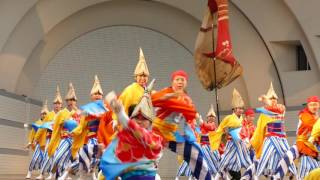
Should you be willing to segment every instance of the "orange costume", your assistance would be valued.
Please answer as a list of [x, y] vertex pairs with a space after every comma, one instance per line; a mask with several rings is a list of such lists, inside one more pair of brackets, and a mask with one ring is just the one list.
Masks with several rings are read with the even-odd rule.
[[153, 123], [153, 130], [163, 136], [166, 141], [175, 141], [177, 140], [174, 134], [178, 129], [178, 125], [174, 122], [174, 118], [170, 116], [173, 113], [181, 113], [185, 119], [186, 123], [191, 127], [194, 133], [195, 123], [196, 111], [191, 99], [188, 95], [184, 93], [177, 96], [173, 96], [169, 98], [166, 97], [173, 95], [175, 93], [171, 87], [168, 87], [151, 95], [154, 107], [161, 107], [157, 112], [157, 117]]
[[113, 126], [113, 119], [112, 117], [113, 113], [111, 110], [111, 109], [108, 104], [104, 103], [106, 104], [104, 104], [109, 111], [103, 114], [100, 118], [100, 122], [98, 128], [97, 134], [97, 138], [98, 142], [103, 144], [106, 148], [112, 140], [116, 132]]
[[[195, 106], [193, 104], [191, 99], [184, 90], [185, 87], [181, 88], [181, 86], [185, 86], [184, 82], [188, 81], [188, 75], [183, 70], [179, 70], [174, 72], [171, 76], [172, 80], [172, 87], [168, 87], [161, 90], [151, 95], [153, 107], [157, 108], [156, 113], [156, 117], [153, 122], [153, 131], [158, 134], [162, 136], [165, 142], [169, 142], [168, 146], [171, 150], [179, 155], [183, 155], [184, 160], [186, 161], [191, 168], [192, 173], [196, 179], [200, 179], [200, 172], [202, 173], [201, 176], [211, 177], [207, 163], [204, 159], [204, 154], [200, 146], [197, 142], [197, 136], [195, 132], [196, 112]], [[192, 151], [194, 153], [186, 153]], [[174, 88], [179, 90], [175, 91]], [[178, 83], [176, 82], [181, 81]]]
[[308, 155], [309, 156], [316, 157], [318, 156], [318, 152], [313, 145], [308, 140], [309, 136], [310, 137], [312, 129], [317, 120], [308, 110], [306, 107], [305, 109], [300, 112], [299, 115], [299, 122], [297, 132], [297, 140], [296, 144], [298, 148], [298, 151], [302, 154]]
[[163, 118], [170, 114], [172, 112], [178, 111], [184, 115], [188, 123], [191, 123], [195, 121], [196, 111], [191, 99], [186, 93], [180, 94], [176, 97], [173, 97], [169, 99], [163, 98], [167, 95], [175, 93], [171, 87], [167, 87], [169, 88], [164, 88], [164, 89], [153, 94], [152, 95], [152, 101], [154, 106], [157, 107], [166, 107], [162, 109], [157, 113], [159, 118]]

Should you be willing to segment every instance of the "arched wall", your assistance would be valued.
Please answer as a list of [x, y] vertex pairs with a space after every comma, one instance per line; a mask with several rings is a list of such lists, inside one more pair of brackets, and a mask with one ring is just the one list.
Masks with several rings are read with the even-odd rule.
[[[67, 18], [52, 29], [46, 35], [43, 40], [39, 42], [32, 52], [23, 68], [16, 88], [16, 92], [31, 95], [42, 73], [50, 62], [60, 49], [64, 47], [73, 40], [88, 32], [104, 27], [119, 25], [137, 26], [159, 32], [166, 35], [191, 52], [193, 51], [195, 39], [198, 32], [200, 21], [189, 14], [163, 3], [149, 2], [144, 2], [132, 3], [132, 1], [112, 1], [93, 5], [78, 12]], [[245, 72], [242, 78], [220, 91], [221, 106], [223, 110], [230, 110], [231, 92], [234, 87], [238, 88], [245, 98], [247, 105], [254, 106], [258, 106], [257, 97], [267, 89], [271, 80], [273, 81], [278, 92], [281, 98], [282, 91], [278, 75], [271, 57], [264, 43], [252, 25], [240, 11], [231, 5], [231, 26], [232, 38], [234, 46], [234, 52], [240, 63], [244, 66]], [[207, 108], [208, 102], [206, 102], [204, 106], [201, 102], [201, 111]], [[255, 68], [260, 66], [264, 68], [257, 72]], [[204, 97], [195, 96], [198, 102]], [[192, 67], [192, 58], [187, 60]], [[120, 16], [124, 10], [127, 16]]]

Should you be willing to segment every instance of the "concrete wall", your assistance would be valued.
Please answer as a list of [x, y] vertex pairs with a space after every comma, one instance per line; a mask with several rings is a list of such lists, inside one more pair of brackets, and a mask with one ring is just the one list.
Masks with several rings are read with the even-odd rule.
[[25, 172], [28, 166], [30, 160], [29, 155], [29, 151], [25, 150], [24, 148], [27, 143], [28, 127], [25, 127], [24, 124], [29, 124], [36, 120], [37, 120], [41, 107], [41, 102], [33, 99], [27, 98], [3, 91], [0, 91], [0, 130], [1, 134], [0, 139], [0, 174], [21, 174]]
[[[66, 3], [62, 1], [46, 1], [30, 1], [22, 5], [3, 0], [3, 7], [13, 8], [17, 6], [17, 11], [3, 11], [3, 17], [9, 17], [13, 19], [8, 23], [8, 18], [2, 20], [3, 24], [7, 24], [2, 30], [4, 35], [1, 41], [2, 47], [0, 58], [1, 77], [9, 77], [0, 79], [1, 87], [19, 94], [31, 95], [35, 86], [48, 63], [56, 53], [73, 39], [89, 31], [106, 26], [119, 25], [136, 25], [156, 30], [173, 38], [192, 52], [197, 31], [206, 2], [195, 3], [190, 0], [184, 2], [163, 0], [159, 1], [105, 1], [101, 0], [91, 1], [70, 1]], [[264, 91], [269, 81], [273, 80], [280, 94], [287, 105], [300, 105], [309, 94], [319, 94], [319, 68], [316, 48], [319, 43], [314, 43], [319, 39], [316, 23], [305, 24], [306, 20], [313, 21], [315, 11], [299, 13], [303, 9], [314, 7], [320, 2], [314, 1], [303, 5], [301, 10], [297, 8], [302, 2], [296, 1], [241, 1], [233, 0], [231, 7], [231, 29], [235, 55], [245, 68], [243, 94], [248, 97], [248, 105], [257, 106], [256, 97]], [[282, 42], [293, 42], [302, 44], [308, 57], [312, 70], [307, 72], [288, 72], [286, 68], [281, 68], [283, 62], [291, 64], [292, 51], [286, 50], [285, 60], [282, 53], [278, 54], [279, 49], [271, 44]], [[250, 71], [258, 67], [265, 71]], [[229, 96], [230, 92], [227, 88], [224, 92]], [[300, 86], [296, 85], [296, 81], [303, 82]], [[258, 85], [250, 82], [263, 82]], [[35, 61], [34, 56], [38, 56]], [[122, 14], [124, 10], [126, 15]]]
[[[31, 95], [42, 74], [45, 73], [47, 67], [59, 51], [70, 43], [75, 39], [97, 29], [105, 27], [122, 25], [133, 26], [137, 26], [158, 32], [167, 36], [175, 41], [188, 51], [192, 53], [200, 22], [189, 14], [178, 10], [165, 4], [151, 3], [138, 1], [138, 3], [130, 3], [133, 1], [118, 1], [116, 2], [108, 2], [92, 6], [81, 11], [66, 19], [46, 34], [45, 41], [40, 41], [22, 70], [15, 92]], [[238, 9], [232, 6], [232, 31], [234, 44], [242, 44], [234, 47], [234, 52], [240, 63], [244, 66], [245, 72], [242, 78], [220, 91], [222, 109], [226, 110], [230, 108], [231, 94], [233, 87], [238, 88], [245, 99], [248, 106], [257, 106], [258, 104], [256, 100], [259, 95], [265, 92], [268, 87], [271, 80], [273, 81], [280, 97], [283, 97], [280, 79], [278, 75], [271, 56], [269, 54], [267, 48], [257, 32], [247, 19], [241, 13]], [[192, 57], [188, 57], [185, 61], [186, 68], [192, 70], [193, 66]], [[162, 54], [168, 53], [163, 47], [157, 47], [149, 53], [155, 55], [156, 50]], [[127, 12], [126, 19], [118, 13], [122, 10]], [[122, 58], [127, 59], [135, 58], [134, 54], [127, 58], [125, 54], [121, 54]], [[117, 55], [118, 50], [105, 56], [112, 56]], [[200, 108], [207, 109], [209, 102], [204, 106], [200, 106]], [[163, 71], [161, 68], [152, 70], [155, 72]], [[194, 96], [198, 101], [202, 99], [201, 96]], [[259, 71], [255, 71], [256, 67], [264, 67]], [[162, 23], [163, 19], [170, 19], [170, 21]], [[191, 77], [195, 77], [193, 71], [190, 71]], [[91, 23], [83, 23], [84, 19]], [[152, 18], [145, 18], [149, 17], [152, 11]], [[201, 94], [200, 89], [196, 94]], [[176, 69], [182, 68], [176, 65]], [[102, 19], [96, 17], [106, 17]], [[196, 76], [193, 80], [197, 81]], [[137, 42], [128, 42], [132, 44]], [[130, 37], [126, 40], [130, 41]], [[140, 10], [145, 8], [145, 11]]]

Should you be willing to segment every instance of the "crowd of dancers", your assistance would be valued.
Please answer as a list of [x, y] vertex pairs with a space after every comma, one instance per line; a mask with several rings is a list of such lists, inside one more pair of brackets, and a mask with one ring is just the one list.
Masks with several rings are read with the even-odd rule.
[[[121, 93], [109, 92], [105, 97], [97, 76], [95, 76], [93, 86], [90, 93], [91, 102], [78, 107], [75, 89], [71, 83], [64, 99], [67, 106], [63, 107], [64, 103], [58, 86], [53, 103], [53, 110], [49, 112], [46, 100], [43, 106], [39, 119], [32, 124], [27, 147], [33, 149], [33, 155], [28, 170], [26, 179], [31, 179], [34, 171], [39, 171], [38, 179], [71, 179], [71, 175], [82, 179], [89, 174], [92, 179], [148, 180], [161, 178], [157, 172], [159, 168], [159, 161], [166, 147], [177, 155], [180, 166], [177, 171], [176, 179], [182, 176], [203, 180], [218, 179], [257, 179], [263, 176], [272, 179], [283, 179], [286, 175], [290, 178], [303, 179], [320, 167], [318, 143], [320, 134], [319, 107], [320, 101], [317, 96], [310, 96], [297, 116], [298, 123], [296, 140], [293, 146], [289, 146], [285, 130], [285, 106], [278, 103], [278, 97], [271, 82], [268, 92], [257, 99], [264, 105], [256, 109], [245, 108], [245, 104], [239, 93], [235, 88], [232, 95], [231, 109], [233, 114], [225, 116], [219, 125], [216, 120], [216, 115], [212, 104], [204, 120], [197, 110], [186, 91], [188, 79], [188, 74], [182, 70], [174, 71], [171, 76], [171, 85], [158, 91], [153, 89], [154, 79], [149, 83], [149, 71], [141, 48], [139, 60], [134, 72], [134, 82], [125, 88]], [[254, 125], [256, 113], [258, 119]]]

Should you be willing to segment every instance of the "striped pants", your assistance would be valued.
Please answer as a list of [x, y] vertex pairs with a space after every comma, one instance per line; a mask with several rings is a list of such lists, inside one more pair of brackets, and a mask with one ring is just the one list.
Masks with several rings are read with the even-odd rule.
[[33, 154], [32, 159], [29, 166], [29, 171], [37, 170], [41, 168], [41, 164], [43, 159], [43, 153], [41, 149], [40, 150], [40, 146], [38, 143], [35, 148], [35, 150]]
[[288, 170], [289, 165], [294, 162], [294, 160], [300, 158], [300, 166], [298, 176], [299, 179], [303, 179], [306, 176], [313, 170], [317, 168], [320, 168], [320, 162], [316, 159], [312, 157], [306, 155], [300, 154], [296, 145], [293, 145], [286, 153], [279, 163], [276, 171], [276, 175], [274, 177], [277, 179], [281, 179], [284, 177]]
[[61, 140], [59, 145], [54, 155], [53, 162], [53, 166], [57, 168], [57, 176], [61, 175], [64, 170], [67, 169], [71, 162], [71, 153], [70, 149], [71, 149], [72, 142], [71, 138], [66, 138]]
[[251, 149], [249, 150], [250, 154], [250, 157], [253, 163], [249, 166], [243, 174], [243, 177], [242, 175], [241, 180], [247, 180], [258, 179], [258, 177], [256, 175], [256, 167], [257, 167], [259, 162], [255, 155], [255, 153], [253, 149]]
[[214, 175], [219, 172], [219, 167], [220, 155], [218, 150], [216, 150], [212, 152], [210, 146], [208, 145], [203, 145], [202, 148], [204, 153], [204, 157], [208, 164], [210, 173], [213, 175]]
[[181, 165], [179, 167], [176, 177], [184, 176], [191, 177], [192, 177], [192, 173], [190, 168], [187, 162], [185, 161], [183, 161]]
[[91, 138], [87, 141], [89, 142], [83, 146], [79, 151], [79, 157], [75, 160], [72, 163], [71, 167], [74, 172], [76, 172], [81, 168], [86, 171], [89, 172], [91, 168], [93, 168], [97, 166], [99, 162], [99, 159], [97, 158], [98, 146], [98, 142], [96, 138]]
[[222, 154], [219, 166], [219, 172], [222, 173], [226, 171], [240, 171], [242, 167], [243, 168], [248, 168], [252, 163], [249, 151], [243, 141], [240, 141], [236, 142], [232, 140], [228, 140], [225, 148], [225, 152]]
[[53, 165], [52, 167], [53, 157], [55, 156], [50, 157], [48, 156], [47, 147], [50, 141], [50, 139], [47, 139], [45, 151], [43, 154], [43, 159], [41, 167], [41, 174], [45, 174], [45, 172], [49, 173], [52, 171]]
[[178, 143], [173, 141], [168, 144], [168, 148], [172, 151], [180, 155], [182, 155], [185, 161], [189, 166], [191, 170], [193, 175], [196, 179], [203, 180], [211, 180], [212, 176], [209, 169], [208, 164], [204, 157], [204, 154], [203, 150], [199, 144], [194, 142], [193, 142]]
[[313, 170], [317, 168], [320, 168], [320, 162], [312, 157], [304, 155], [302, 155], [300, 164], [299, 175], [298, 175], [300, 179], [302, 179], [306, 176]]
[[[211, 151], [210, 147], [207, 145], [203, 145], [202, 147], [204, 155], [204, 157], [208, 164], [211, 175], [215, 175], [218, 171], [219, 165], [220, 156], [218, 151], [217, 150], [212, 152]], [[177, 173], [177, 177], [180, 176], [188, 176], [188, 177], [192, 176], [192, 173], [190, 167], [189, 167], [187, 162], [183, 161], [183, 162], [180, 166]]]
[[[285, 155], [285, 153], [289, 150], [289, 146], [286, 138], [276, 137], [277, 136], [273, 136], [269, 137], [266, 137], [264, 141], [262, 153], [261, 157], [259, 161], [256, 174], [257, 176], [264, 175], [271, 176], [275, 175], [276, 169], [280, 161]], [[297, 175], [296, 168], [294, 164], [295, 163], [291, 163], [289, 167], [289, 170], [292, 174]]]

